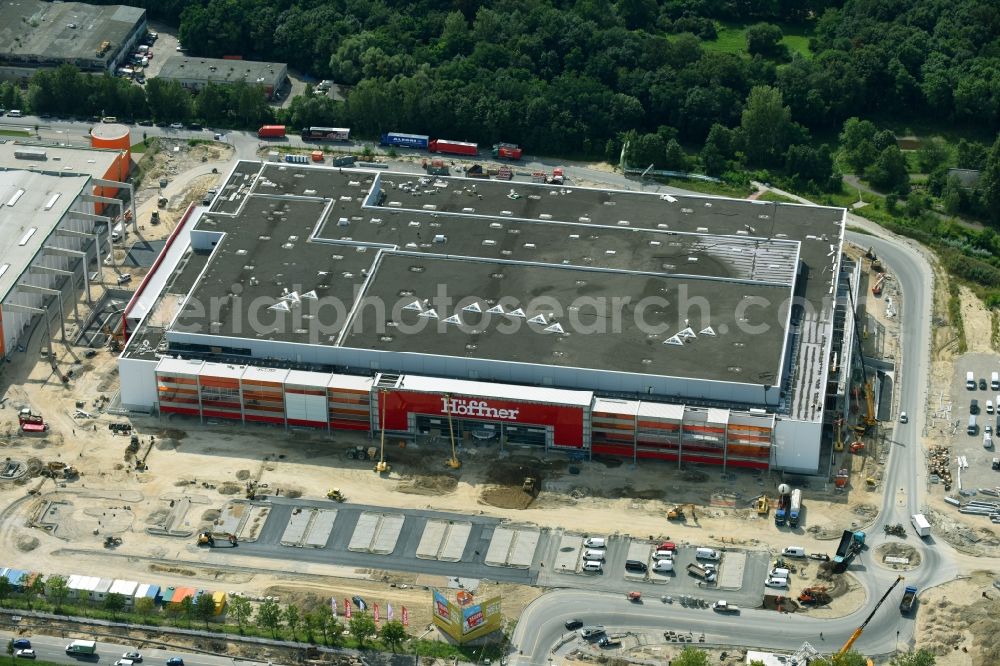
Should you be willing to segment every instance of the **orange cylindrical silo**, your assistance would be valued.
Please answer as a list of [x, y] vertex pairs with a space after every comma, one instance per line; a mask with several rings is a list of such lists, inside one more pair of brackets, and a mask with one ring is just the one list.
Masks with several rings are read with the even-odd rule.
[[[111, 123], [101, 123], [94, 126], [91, 131], [91, 144], [92, 148], [109, 149], [119, 151], [119, 155], [110, 169], [104, 176], [105, 179], [123, 182], [127, 180], [131, 167], [131, 138], [129, 128], [123, 124]], [[100, 196], [113, 197], [117, 194], [117, 188], [97, 187], [94, 193]], [[104, 207], [99, 205], [98, 210]]]

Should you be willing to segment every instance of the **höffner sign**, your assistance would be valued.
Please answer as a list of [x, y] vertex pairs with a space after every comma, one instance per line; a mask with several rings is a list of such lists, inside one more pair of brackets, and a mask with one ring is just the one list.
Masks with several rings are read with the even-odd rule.
[[441, 399], [443, 411], [445, 414], [505, 420], [517, 420], [520, 409], [501, 409], [492, 407], [485, 400], [472, 400], [442, 397]]

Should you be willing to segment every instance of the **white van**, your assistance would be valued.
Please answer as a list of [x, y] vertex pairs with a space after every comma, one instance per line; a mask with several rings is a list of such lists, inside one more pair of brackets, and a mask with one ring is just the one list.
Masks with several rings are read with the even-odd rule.
[[775, 588], [788, 588], [788, 578], [772, 577], [768, 577], [765, 582], [765, 586]]
[[793, 546], [791, 547], [785, 547], [782, 552], [783, 555], [789, 557], [795, 557], [802, 558], [806, 557], [806, 552], [804, 547]]
[[605, 560], [606, 550], [587, 550], [584, 552], [583, 559], [586, 561], [601, 561]]
[[978, 427], [976, 419], [976, 416], [973, 414], [969, 416], [967, 428], [967, 433], [970, 435], [976, 435], [978, 432]]
[[699, 547], [696, 551], [696, 558], [698, 559], [719, 560], [721, 557], [720, 553], [716, 550], [709, 548]]
[[652, 567], [653, 571], [660, 572], [670, 572], [674, 570], [674, 565], [672, 561], [665, 559], [655, 561], [653, 568]]
[[656, 560], [661, 560], [665, 559], [669, 560], [673, 560], [674, 558], [675, 551], [667, 550], [658, 550], [654, 552], [653, 559]]
[[972, 390], [976, 390], [976, 384], [974, 374], [972, 371], [968, 371], [966, 377], [966, 385], [967, 389]]
[[991, 388], [994, 390], [1000, 390], [1000, 372], [991, 372]]
[[22, 117], [22, 110], [12, 109], [7, 114], [9, 117], [18, 118]]
[[773, 578], [788, 578], [790, 574], [790, 570], [786, 568], [776, 567], [771, 570], [769, 576]]
[[592, 549], [604, 549], [606, 546], [606, 539], [599, 537], [588, 537], [584, 542], [584, 547]]
[[127, 233], [124, 223], [120, 222], [112, 229], [111, 237], [113, 242], [118, 242], [122, 240], [126, 237]]
[[603, 563], [598, 561], [585, 561], [582, 566], [582, 570], [588, 572], [601, 572], [603, 569]]

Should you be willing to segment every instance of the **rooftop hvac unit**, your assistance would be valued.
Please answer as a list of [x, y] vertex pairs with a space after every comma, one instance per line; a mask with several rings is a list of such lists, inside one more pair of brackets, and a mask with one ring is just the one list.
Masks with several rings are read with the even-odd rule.
[[47, 154], [45, 150], [22, 149], [16, 149], [14, 153], [15, 159], [23, 159], [43, 161], [47, 160]]

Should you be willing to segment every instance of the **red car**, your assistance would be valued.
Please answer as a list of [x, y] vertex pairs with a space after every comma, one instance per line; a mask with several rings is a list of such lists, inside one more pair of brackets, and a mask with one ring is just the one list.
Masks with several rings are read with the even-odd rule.
[[656, 550], [676, 551], [677, 547], [673, 542], [669, 541], [665, 541], [657, 546]]

